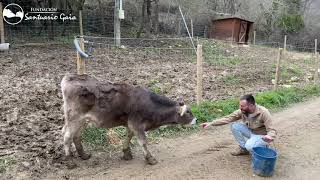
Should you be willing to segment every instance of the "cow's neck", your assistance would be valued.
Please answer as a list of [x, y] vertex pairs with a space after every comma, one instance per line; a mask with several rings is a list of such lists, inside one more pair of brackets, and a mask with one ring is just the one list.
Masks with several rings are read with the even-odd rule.
[[171, 108], [170, 109], [162, 111], [160, 118], [155, 120], [155, 125], [159, 127], [160, 126], [170, 124], [177, 123], [177, 119], [179, 115], [176, 111]]

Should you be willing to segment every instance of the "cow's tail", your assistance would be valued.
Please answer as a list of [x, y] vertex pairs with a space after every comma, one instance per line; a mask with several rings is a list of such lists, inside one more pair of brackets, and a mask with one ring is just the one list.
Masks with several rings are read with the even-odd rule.
[[67, 102], [67, 96], [66, 92], [68, 80], [69, 79], [68, 74], [64, 76], [61, 82], [61, 89], [63, 102], [62, 109], [63, 107], [64, 117], [65, 124], [62, 130], [63, 135], [65, 132], [66, 127], [68, 120], [69, 116], [68, 118]]

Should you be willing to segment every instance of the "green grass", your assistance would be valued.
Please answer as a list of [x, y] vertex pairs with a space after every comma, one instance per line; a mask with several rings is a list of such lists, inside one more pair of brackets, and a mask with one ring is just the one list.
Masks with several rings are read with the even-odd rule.
[[15, 164], [16, 164], [16, 159], [13, 157], [3, 156], [5, 157], [0, 157], [0, 174], [5, 172], [8, 169]]
[[221, 78], [221, 81], [225, 84], [230, 85], [235, 84], [243, 82], [242, 81], [241, 77], [238, 76], [234, 74], [229, 74], [226, 76]]
[[[298, 65], [294, 64], [283, 63], [282, 65], [281, 63], [280, 74], [280, 78], [284, 80], [287, 79], [291, 78], [292, 77], [300, 77], [304, 75], [305, 74], [304, 70], [300, 67]], [[272, 66], [272, 69], [276, 69], [276, 65], [274, 63]], [[274, 78], [274, 73], [272, 76], [273, 80]]]
[[312, 65], [316, 62], [311, 58], [313, 57], [305, 57], [303, 62], [305, 63], [303, 64]]
[[[260, 93], [255, 96], [257, 103], [267, 108], [273, 112], [275, 112], [287, 107], [292, 104], [304, 101], [311, 98], [316, 96], [320, 96], [320, 86], [310, 85], [303, 88], [283, 88], [276, 91], [271, 91]], [[238, 109], [239, 105], [239, 98], [232, 98], [224, 100], [216, 101], [206, 101], [198, 106], [194, 104], [190, 107], [195, 117], [196, 116], [198, 120], [198, 124], [204, 122], [210, 121], [217, 118], [222, 117], [229, 114]], [[171, 138], [184, 135], [190, 134], [199, 131], [200, 128], [197, 126], [192, 127], [188, 127], [180, 125], [174, 126], [164, 126], [157, 129], [148, 133], [148, 140], [152, 142], [153, 141], [164, 138]], [[108, 146], [107, 141], [106, 134], [107, 130], [91, 127], [87, 128], [83, 134], [83, 139], [85, 143], [90, 145], [94, 147], [104, 146]], [[124, 139], [125, 135], [125, 128], [117, 127], [119, 128], [113, 128], [120, 138]], [[133, 144], [137, 144], [135, 139]]]
[[211, 65], [213, 65], [225, 67], [235, 67], [235, 66], [246, 62], [245, 59], [235, 55], [231, 55], [233, 54], [229, 52], [231, 54], [226, 54], [225, 49], [226, 49], [225, 44], [215, 41], [202, 40], [201, 42], [203, 45], [203, 54], [205, 61], [209, 63]]

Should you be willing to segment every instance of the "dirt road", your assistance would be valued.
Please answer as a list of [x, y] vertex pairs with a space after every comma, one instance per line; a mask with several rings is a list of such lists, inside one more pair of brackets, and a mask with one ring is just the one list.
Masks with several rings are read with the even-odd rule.
[[[135, 158], [131, 161], [125, 161], [119, 160], [121, 153], [114, 154], [110, 155], [106, 153], [94, 153], [94, 157], [90, 160], [85, 162], [81, 161], [79, 167], [73, 170], [66, 170], [51, 174], [46, 177], [48, 179], [121, 179], [263, 179], [253, 174], [251, 167], [251, 159], [249, 156], [239, 157], [233, 157], [229, 154], [236, 146], [229, 130], [229, 126], [223, 127], [215, 127], [190, 136], [166, 140], [157, 144], [149, 145], [152, 151], [159, 161], [158, 165], [152, 166], [147, 165], [143, 162], [141, 150], [137, 147], [135, 149]], [[311, 101], [296, 105], [286, 110], [273, 114], [275, 120], [279, 131], [279, 137], [276, 143], [279, 155], [274, 176], [272, 179], [316, 179], [320, 177], [320, 113], [319, 109], [320, 105], [320, 97]]]

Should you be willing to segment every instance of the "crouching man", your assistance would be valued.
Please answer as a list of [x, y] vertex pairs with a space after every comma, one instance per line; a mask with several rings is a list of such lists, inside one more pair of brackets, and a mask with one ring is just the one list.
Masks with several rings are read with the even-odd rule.
[[[233, 152], [230, 153], [235, 156], [245, 155], [249, 154], [252, 150], [252, 148], [260, 146], [266, 146], [275, 139], [276, 135], [276, 131], [274, 127], [270, 112], [264, 107], [256, 104], [253, 96], [251, 94], [245, 95], [240, 98], [240, 109], [225, 117], [214, 121], [201, 124], [201, 127], [206, 128], [210, 126], [218, 126], [228, 124], [232, 122], [231, 127], [232, 133], [239, 145], [239, 147]], [[234, 122], [240, 120], [242, 122]]]

